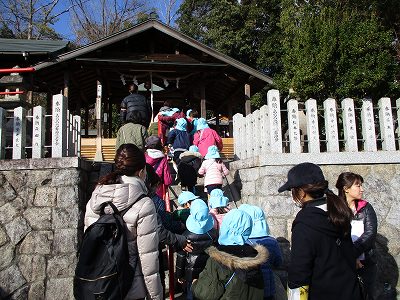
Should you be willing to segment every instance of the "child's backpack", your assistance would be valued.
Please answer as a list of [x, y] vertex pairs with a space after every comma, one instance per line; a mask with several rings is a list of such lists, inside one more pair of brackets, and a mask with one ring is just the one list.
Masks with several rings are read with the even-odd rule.
[[[107, 202], [102, 205], [100, 217], [96, 222], [89, 226], [85, 232], [79, 253], [79, 257], [75, 272], [74, 283], [74, 295], [76, 299], [81, 300], [93, 299], [99, 300], [124, 299], [132, 284], [135, 272], [137, 257], [134, 261], [134, 268], [129, 263], [129, 256], [127, 238], [123, 218], [124, 214], [131, 208], [134, 203], [120, 213], [112, 202]], [[107, 205], [111, 206], [114, 212], [113, 214], [105, 214], [104, 210]], [[142, 199], [146, 195], [141, 195], [137, 200]]]

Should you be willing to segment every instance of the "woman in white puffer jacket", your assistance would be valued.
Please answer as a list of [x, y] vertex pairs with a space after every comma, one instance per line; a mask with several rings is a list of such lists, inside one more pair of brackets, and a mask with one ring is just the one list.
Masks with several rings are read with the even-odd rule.
[[[125, 299], [142, 299], [146, 297], [148, 299], [163, 299], [163, 291], [160, 278], [158, 256], [157, 214], [152, 200], [148, 197], [140, 197], [147, 194], [147, 190], [144, 181], [146, 175], [145, 166], [145, 157], [143, 152], [136, 146], [132, 144], [122, 144], [116, 152], [115, 161], [115, 171], [101, 178], [92, 195], [86, 207], [85, 220], [85, 229], [97, 220], [100, 216], [100, 211], [102, 204], [109, 201], [113, 202], [119, 211], [124, 210], [134, 203], [132, 207], [127, 211], [123, 217], [126, 226], [128, 243], [130, 258], [130, 264], [133, 266], [137, 257], [138, 259], [133, 283]], [[105, 213], [112, 213], [111, 207], [105, 207]]]

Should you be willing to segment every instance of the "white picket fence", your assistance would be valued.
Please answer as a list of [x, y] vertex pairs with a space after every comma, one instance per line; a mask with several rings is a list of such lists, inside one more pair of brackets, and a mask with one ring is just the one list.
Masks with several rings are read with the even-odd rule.
[[[354, 153], [358, 155], [348, 156], [347, 161], [351, 161], [351, 157], [360, 157], [368, 153], [371, 160], [371, 153], [394, 152], [398, 160], [400, 143], [398, 134], [399, 130], [394, 127], [399, 127], [400, 107], [400, 98], [396, 102], [396, 107], [392, 107], [390, 98], [381, 98], [378, 102], [378, 107], [374, 108], [371, 100], [363, 99], [361, 107], [356, 108], [353, 99], [349, 98], [341, 100], [341, 107], [338, 107], [336, 100], [331, 98], [327, 99], [323, 102], [323, 108], [318, 109], [316, 99], [306, 100], [304, 109], [299, 109], [299, 104], [297, 100], [288, 100], [287, 105], [287, 110], [281, 110], [279, 90], [270, 90], [267, 95], [267, 104], [247, 116], [240, 114], [234, 115], [233, 120], [234, 151], [236, 159], [245, 159], [260, 156], [271, 155], [276, 158], [276, 154], [293, 154], [292, 157], [303, 155], [303, 159], [310, 158], [309, 160], [324, 153], [331, 154], [325, 158], [333, 158], [339, 153]], [[308, 153], [308, 157], [303, 154]]]
[[[38, 106], [34, 107], [31, 116], [27, 116], [27, 110], [22, 107], [15, 108], [12, 117], [13, 121], [12, 132], [6, 132], [11, 128], [6, 128], [7, 118], [7, 111], [0, 107], [0, 159], [6, 158], [6, 152], [13, 152], [10, 158], [14, 159], [33, 158], [54, 157], [67, 157], [80, 156], [80, 141], [81, 117], [77, 115], [71, 115], [68, 110], [68, 103], [67, 98], [60, 94], [52, 96], [52, 115], [47, 115], [44, 107]], [[51, 132], [46, 132], [46, 122], [51, 122]], [[46, 138], [46, 134], [51, 134], [51, 141], [49, 145], [44, 144], [46, 140], [49, 140], [50, 136]], [[27, 126], [32, 126], [32, 134], [27, 134]], [[12, 134], [12, 145], [10, 140]], [[7, 134], [9, 138], [6, 138]]]

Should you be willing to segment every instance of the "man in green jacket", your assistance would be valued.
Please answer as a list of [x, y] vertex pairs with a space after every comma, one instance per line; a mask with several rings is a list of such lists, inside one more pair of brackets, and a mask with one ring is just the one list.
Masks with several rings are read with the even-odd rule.
[[117, 132], [116, 143], [115, 149], [117, 149], [123, 144], [133, 144], [135, 145], [144, 152], [145, 148], [145, 141], [148, 136], [146, 127], [140, 124], [141, 122], [141, 117], [139, 111], [132, 111], [129, 115], [129, 119], [126, 119], [127, 123], [122, 126]]

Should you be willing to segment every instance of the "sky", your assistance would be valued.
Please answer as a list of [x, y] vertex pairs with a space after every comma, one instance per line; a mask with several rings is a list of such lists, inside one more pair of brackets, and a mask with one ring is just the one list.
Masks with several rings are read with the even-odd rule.
[[[53, 27], [57, 33], [61, 34], [65, 40], [73, 41], [75, 38], [70, 24], [70, 16], [68, 12], [60, 16], [59, 20]], [[158, 14], [162, 22], [165, 22], [165, 17], [163, 13], [165, 10], [165, 0], [147, 0], [149, 7], [154, 7], [159, 10]], [[60, 2], [59, 10], [61, 11], [67, 9], [70, 2], [65, 0]], [[176, 0], [177, 2], [176, 7], [179, 7], [183, 0]]]

